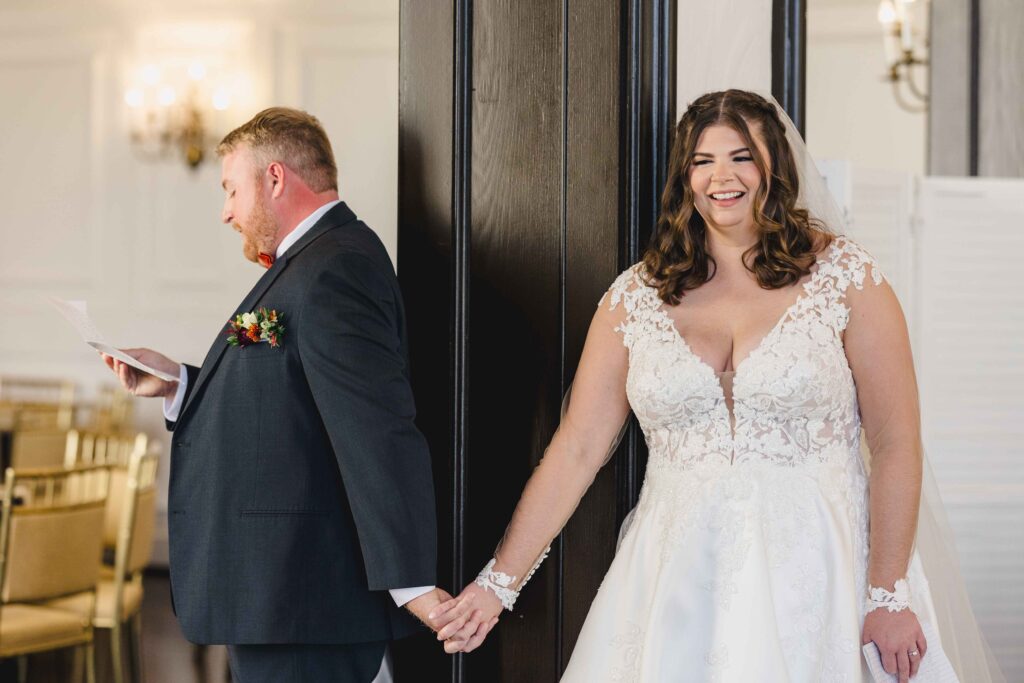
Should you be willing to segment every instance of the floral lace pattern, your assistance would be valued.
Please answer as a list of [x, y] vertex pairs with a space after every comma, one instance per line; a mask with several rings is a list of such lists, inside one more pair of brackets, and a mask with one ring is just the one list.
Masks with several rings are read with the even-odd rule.
[[639, 683], [640, 679], [639, 674], [640, 656], [643, 639], [643, 631], [636, 623], [628, 622], [623, 625], [624, 630], [612, 639], [611, 646], [619, 654], [619, 665], [614, 668], [611, 673], [611, 680], [615, 683]]
[[630, 354], [627, 394], [642, 427], [652, 458], [663, 459], [667, 465], [685, 470], [700, 462], [725, 459], [731, 462], [768, 462], [779, 465], [819, 463], [843, 464], [854, 446], [859, 447], [859, 421], [855, 389], [842, 345], [842, 334], [850, 317], [845, 294], [850, 285], [862, 289], [868, 273], [876, 285], [884, 278], [870, 256], [847, 238], [836, 238], [805, 285], [802, 293], [755, 349], [737, 366], [734, 381], [734, 423], [732, 427], [722, 388], [714, 370], [694, 354], [669, 317], [655, 289], [644, 282], [641, 263], [619, 275], [605, 299], [612, 310], [622, 304], [626, 319], [617, 327]]
[[[602, 303], [612, 310], [623, 307], [622, 321], [617, 328], [630, 355], [626, 391], [650, 449], [647, 471], [636, 519], [650, 518], [659, 535], [661, 563], [663, 569], [686, 543], [699, 543], [714, 559], [714, 573], [701, 583], [719, 610], [729, 611], [738, 590], [737, 582], [755, 542], [770, 569], [792, 579], [773, 596], [799, 617], [779, 623], [779, 639], [784, 650], [819, 670], [818, 681], [848, 681], [848, 674], [832, 662], [846, 654], [857, 657], [858, 637], [830, 622], [828, 592], [835, 589], [823, 566], [807, 567], [800, 563], [827, 554], [820, 545], [832, 531], [807, 527], [808, 521], [820, 517], [815, 508], [823, 498], [844, 517], [853, 551], [852, 581], [866, 591], [868, 548], [867, 478], [860, 454], [860, 417], [853, 377], [842, 344], [850, 313], [846, 298], [849, 289], [883, 282], [883, 275], [869, 255], [851, 240], [839, 236], [821, 256], [796, 300], [754, 350], [735, 369], [731, 414], [716, 371], [696, 355], [678, 331], [654, 288], [645, 282], [641, 262], [618, 276]], [[706, 655], [712, 678], [729, 666], [727, 653], [713, 648]]]

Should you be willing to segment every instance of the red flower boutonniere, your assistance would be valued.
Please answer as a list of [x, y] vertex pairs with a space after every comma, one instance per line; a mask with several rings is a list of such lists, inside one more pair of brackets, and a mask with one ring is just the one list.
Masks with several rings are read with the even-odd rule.
[[269, 343], [271, 347], [278, 348], [285, 329], [281, 323], [282, 315], [275, 310], [260, 308], [253, 312], [237, 314], [234, 319], [229, 321], [225, 331], [228, 335], [227, 341], [230, 345], [243, 347], [258, 343]]

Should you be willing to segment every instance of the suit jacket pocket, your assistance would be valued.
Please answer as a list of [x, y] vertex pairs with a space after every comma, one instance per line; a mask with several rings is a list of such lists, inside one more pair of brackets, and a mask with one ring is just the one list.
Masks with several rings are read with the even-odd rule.
[[330, 470], [334, 463], [323, 453], [319, 453], [297, 438], [290, 440], [282, 435], [264, 435], [257, 448], [258, 452], [252, 495], [242, 514], [327, 514], [338, 508], [338, 497], [333, 484], [335, 478]]

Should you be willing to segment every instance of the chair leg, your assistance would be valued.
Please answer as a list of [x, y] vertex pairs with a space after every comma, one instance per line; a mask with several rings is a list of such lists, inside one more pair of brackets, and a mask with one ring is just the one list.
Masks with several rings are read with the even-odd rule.
[[73, 660], [71, 664], [71, 673], [70, 680], [78, 681], [82, 681], [85, 675], [86, 667], [86, 663], [85, 644], [73, 648]]
[[114, 683], [125, 683], [123, 666], [122, 649], [122, 637], [121, 623], [115, 620], [110, 636], [113, 679]]
[[18, 683], [27, 683], [28, 665], [28, 659], [27, 655], [22, 655], [17, 657], [17, 677]]
[[96, 683], [96, 669], [95, 646], [94, 641], [91, 641], [86, 644], [86, 679], [87, 683]]
[[133, 615], [131, 619], [131, 627], [130, 631], [131, 639], [132, 681], [134, 683], [144, 683], [145, 677], [144, 677], [142, 649], [142, 620], [141, 610]]

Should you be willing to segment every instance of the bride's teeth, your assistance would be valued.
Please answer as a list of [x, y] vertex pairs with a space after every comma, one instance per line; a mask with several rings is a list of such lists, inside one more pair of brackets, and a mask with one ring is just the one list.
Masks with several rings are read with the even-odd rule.
[[732, 192], [728, 193], [713, 193], [712, 197], [717, 200], [722, 200], [736, 198], [741, 196], [742, 192]]

